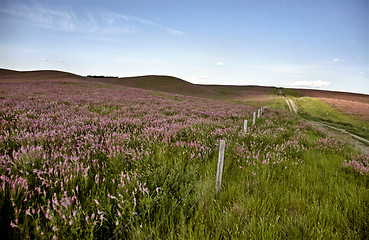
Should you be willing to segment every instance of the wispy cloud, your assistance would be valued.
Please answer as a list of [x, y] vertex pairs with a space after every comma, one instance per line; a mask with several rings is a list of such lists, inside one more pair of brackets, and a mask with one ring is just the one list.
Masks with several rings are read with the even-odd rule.
[[280, 85], [288, 87], [301, 87], [306, 88], [304, 87], [311, 88], [320, 88], [325, 87], [330, 85], [332, 83], [325, 81], [317, 80], [315, 81], [298, 81], [290, 83], [281, 83]]
[[118, 14], [118, 16], [122, 17], [128, 21], [136, 21], [146, 25], [148, 25], [164, 30], [172, 35], [177, 36], [179, 36], [185, 34], [181, 31], [156, 23], [146, 19], [140, 18], [139, 17], [122, 14]]
[[50, 61], [46, 58], [42, 58], [42, 61]]
[[217, 62], [216, 65], [221, 66], [225, 65], [224, 64], [224, 62]]
[[13, 17], [24, 24], [35, 26], [41, 28], [50, 29], [60, 31], [84, 33], [90, 33], [94, 34], [98, 33], [113, 34], [129, 34], [142, 32], [145, 27], [152, 27], [174, 36], [179, 36], [184, 34], [182, 31], [142, 18], [135, 16], [103, 10], [88, 10], [75, 12], [72, 8], [51, 8], [38, 2], [33, 1], [29, 2], [16, 1], [12, 1], [7, 3], [0, 9], [0, 13]]
[[38, 26], [36, 27], [51, 29], [65, 31], [75, 31], [76, 29], [75, 22], [78, 20], [74, 12], [66, 9], [53, 9], [42, 6], [40, 3], [32, 1], [29, 2], [13, 1], [7, 3], [0, 9], [0, 13], [4, 14], [9, 15], [16, 18], [17, 20], [29, 25]]
[[335, 58], [330, 61], [333, 63], [339, 62], [343, 62], [346, 60], [343, 59]]

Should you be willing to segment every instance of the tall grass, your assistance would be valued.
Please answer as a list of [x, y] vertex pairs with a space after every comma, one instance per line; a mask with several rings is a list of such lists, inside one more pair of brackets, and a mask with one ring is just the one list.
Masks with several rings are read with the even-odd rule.
[[[368, 206], [369, 201], [368, 174], [359, 171], [353, 163], [361, 162], [366, 170], [368, 157], [356, 152], [342, 141], [326, 136], [324, 132], [316, 131], [299, 118], [282, 111], [267, 110], [254, 126], [249, 126], [247, 134], [242, 131], [243, 119], [250, 119], [255, 108], [190, 97], [179, 98], [154, 94], [143, 90], [123, 88], [112, 89], [89, 86], [88, 91], [81, 92], [72, 84], [55, 84], [50, 82], [41, 89], [39, 85], [31, 82], [3, 84], [8, 93], [1, 98], [0, 187], [1, 233], [5, 238], [18, 239], [36, 238], [41, 239], [144, 239], [149, 236], [153, 239], [165, 239], [170, 236], [174, 239], [299, 239], [304, 238], [337, 239], [347, 238], [362, 239], [368, 236]], [[226, 150], [222, 189], [218, 194], [214, 190], [219, 139], [226, 140]]]

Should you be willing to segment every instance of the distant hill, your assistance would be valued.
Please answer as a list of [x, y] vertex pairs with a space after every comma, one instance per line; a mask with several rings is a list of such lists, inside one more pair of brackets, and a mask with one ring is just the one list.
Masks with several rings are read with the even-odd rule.
[[115, 84], [131, 87], [164, 92], [192, 96], [199, 96], [208, 97], [222, 95], [222, 94], [210, 88], [199, 85], [192, 84], [181, 79], [174, 77], [166, 76], [149, 75], [149, 76], [130, 77], [124, 78], [104, 78], [94, 79], [94, 81], [102, 82], [106, 83]]
[[113, 84], [144, 89], [178, 94], [182, 95], [200, 97], [217, 99], [228, 100], [239, 100], [245, 97], [253, 97], [268, 94], [273, 91], [274, 87], [248, 86], [238, 86], [216, 85], [205, 85], [193, 84], [178, 78], [169, 76], [150, 75], [148, 76], [143, 76], [120, 78], [105, 78], [93, 79], [93, 81]]
[[84, 77], [70, 73], [66, 72], [51, 70], [46, 70], [24, 71], [19, 71], [4, 69], [0, 69], [0, 79], [7, 79], [12, 80], [10, 79], [25, 80], [37, 80], [58, 79], [69, 78], [76, 79], [83, 79]]
[[[83, 80], [96, 83], [105, 83], [144, 89], [190, 96], [216, 99], [234, 102], [250, 104], [257, 102], [260, 104], [267, 103], [271, 95], [276, 95], [276, 87], [251, 86], [207, 85], [193, 84], [179, 78], [168, 76], [154, 75], [118, 78], [119, 77], [109, 77], [93, 76], [85, 77], [66, 72], [50, 70], [24, 71], [17, 71], [5, 69], [0, 69], [0, 79], [13, 80], [33, 80], [70, 79]], [[369, 95], [352, 93], [329, 91], [301, 89], [294, 89], [298, 95], [303, 96], [338, 99], [365, 103], [369, 103]]]
[[316, 90], [308, 89], [295, 89], [297, 93], [303, 96], [313, 97], [324, 98], [328, 98], [344, 100], [359, 102], [365, 103], [369, 103], [369, 95], [362, 94], [356, 93], [343, 92], [333, 91]]

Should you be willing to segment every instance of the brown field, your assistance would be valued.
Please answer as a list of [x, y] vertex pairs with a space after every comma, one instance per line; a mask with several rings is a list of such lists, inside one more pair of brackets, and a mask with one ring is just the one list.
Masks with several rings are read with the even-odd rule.
[[318, 97], [318, 99], [322, 101], [327, 103], [336, 109], [344, 113], [344, 114], [351, 115], [357, 117], [362, 120], [367, 121], [369, 121], [369, 103], [360, 102], [358, 101], [354, 101], [342, 99], [338, 99], [328, 98]]
[[315, 90], [303, 89], [295, 89], [297, 93], [303, 96], [331, 99], [344, 100], [355, 102], [358, 102], [365, 103], [369, 104], [369, 95], [353, 93], [342, 92], [332, 91]]
[[328, 104], [337, 110], [345, 114], [357, 117], [358, 118], [363, 121], [369, 121], [369, 95], [353, 93], [342, 92], [332, 91], [314, 90], [304, 89], [295, 89], [298, 94], [302, 96], [314, 97]]

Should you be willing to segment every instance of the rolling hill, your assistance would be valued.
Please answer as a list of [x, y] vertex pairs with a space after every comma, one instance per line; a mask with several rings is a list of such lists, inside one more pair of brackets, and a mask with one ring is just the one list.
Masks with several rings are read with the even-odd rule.
[[19, 71], [4, 69], [0, 69], [0, 80], [38, 80], [59, 79], [78, 79], [80, 80], [86, 78], [81, 76], [74, 74], [66, 72], [51, 70], [46, 70], [24, 71]]
[[[188, 96], [216, 99], [225, 101], [251, 105], [257, 105], [261, 106], [275, 102], [275, 98], [277, 92], [275, 87], [254, 86], [250, 85], [246, 86], [214, 85], [207, 85], [193, 84], [182, 79], [170, 76], [153, 75], [118, 78], [100, 78], [86, 77], [66, 72], [51, 70], [23, 71], [17, 71], [5, 69], [0, 69], [0, 80], [22, 80], [22, 81], [55, 79], [66, 80], [83, 80], [95, 83], [100, 83], [111, 84], [143, 89], [183, 95]], [[365, 104], [369, 104], [369, 95], [343, 92], [318, 90], [298, 89], [291, 89], [297, 97], [311, 97], [323, 99], [327, 102], [337, 99], [346, 103], [347, 101]]]
[[[98, 82], [98, 80], [55, 71], [37, 71], [26, 73], [3, 71], [0, 77], [0, 213], [0, 234], [5, 239], [50, 239], [55, 238], [78, 239], [181, 239], [364, 239], [368, 236], [369, 176], [368, 155], [363, 154], [344, 141], [331, 136], [324, 128], [318, 130], [299, 116], [286, 111], [269, 108], [245, 129], [244, 120], [252, 121], [256, 107], [215, 100], [122, 86], [121, 82], [137, 87], [144, 86], [169, 91], [195, 91], [202, 96], [215, 96], [216, 92], [230, 98], [243, 92], [245, 100], [271, 92], [275, 101], [284, 100], [273, 93], [273, 88], [193, 85], [171, 77], [142, 77], [138, 79], [119, 79], [119, 85]], [[331, 109], [309, 97], [295, 97], [286, 92], [285, 97], [301, 102], [304, 112], [313, 116], [324, 109], [330, 115], [336, 114]], [[221, 191], [214, 190], [220, 139], [226, 142]], [[336, 113], [344, 121], [355, 123]]]
[[218, 99], [230, 101], [238, 101], [242, 102], [242, 99], [259, 97], [267, 95], [273, 92], [274, 87], [250, 86], [238, 86], [216, 85], [207, 85], [193, 84], [175, 77], [167, 76], [150, 75], [148, 76], [143, 76], [120, 78], [94, 78], [93, 81], [115, 84], [131, 87], [177, 94], [189, 96]]

